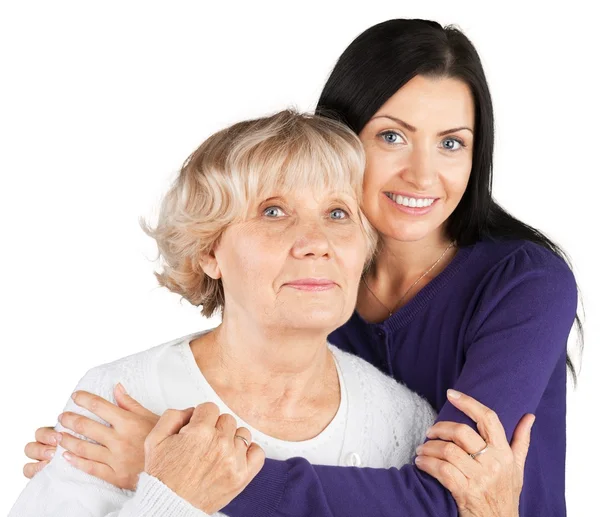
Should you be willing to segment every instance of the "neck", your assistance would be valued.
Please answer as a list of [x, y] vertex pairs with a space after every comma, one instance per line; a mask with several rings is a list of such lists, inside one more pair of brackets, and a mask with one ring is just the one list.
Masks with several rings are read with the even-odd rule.
[[371, 322], [379, 322], [384, 320], [395, 310], [409, 302], [421, 289], [447, 266], [456, 253], [456, 249], [449, 249], [451, 241], [440, 234], [432, 235], [418, 241], [407, 242], [390, 239], [384, 237], [382, 249], [373, 265], [367, 273], [360, 287], [357, 308], [362, 317]]
[[[382, 249], [372, 269], [373, 276], [384, 281], [390, 285], [401, 284], [407, 280], [421, 275], [435, 263], [441, 256], [451, 243], [451, 240], [441, 234], [427, 236], [419, 241], [405, 242], [384, 237]], [[435, 275], [450, 261], [453, 255], [449, 250], [431, 274]]]
[[294, 408], [307, 405], [307, 401], [318, 399], [333, 382], [338, 383], [337, 372], [333, 358], [327, 346], [327, 332], [309, 333], [296, 330], [277, 330], [260, 328], [245, 318], [243, 313], [231, 314], [226, 310], [221, 325], [211, 333], [203, 335], [192, 343], [192, 351], [203, 374], [221, 397], [228, 403], [240, 393], [257, 408], [257, 413], [266, 413], [276, 408], [294, 413]]

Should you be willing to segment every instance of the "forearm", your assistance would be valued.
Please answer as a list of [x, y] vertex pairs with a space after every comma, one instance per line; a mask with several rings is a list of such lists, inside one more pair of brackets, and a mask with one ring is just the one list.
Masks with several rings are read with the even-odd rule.
[[231, 517], [273, 517], [277, 516], [294, 517], [309, 515], [316, 517], [364, 517], [368, 516], [393, 517], [418, 517], [443, 516], [454, 517], [458, 515], [456, 505], [450, 493], [433, 478], [417, 469], [414, 465], [406, 465], [400, 468], [380, 469], [347, 467], [315, 466], [300, 458], [294, 458], [284, 462], [268, 460], [263, 469], [244, 492], [222, 511]]

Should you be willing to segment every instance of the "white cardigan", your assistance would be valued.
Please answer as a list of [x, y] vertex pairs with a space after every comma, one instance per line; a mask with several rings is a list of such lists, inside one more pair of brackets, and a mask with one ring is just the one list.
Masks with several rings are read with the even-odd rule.
[[[219, 399], [197, 367], [189, 343], [200, 334], [193, 334], [92, 369], [80, 381], [75, 390], [87, 390], [114, 403], [113, 390], [116, 383], [121, 382], [130, 394], [144, 406], [160, 416], [167, 408], [183, 409], [209, 401], [215, 402], [223, 412], [233, 414], [240, 426], [246, 426], [269, 458], [282, 459], [301, 456], [316, 464], [388, 468], [401, 466], [411, 461], [416, 447], [424, 441], [426, 429], [433, 423], [435, 416], [433, 409], [425, 400], [360, 358], [330, 346], [336, 360], [341, 388], [340, 408], [331, 423], [317, 437], [301, 442], [288, 442], [270, 437], [249, 425], [236, 415]], [[66, 462], [62, 455], [65, 450], [59, 446], [51, 462], [28, 483], [10, 512], [9, 517], [204, 517], [204, 513], [177, 495], [156, 478], [142, 472], [136, 491], [123, 490], [80, 471]], [[102, 423], [108, 424], [69, 399], [64, 410], [82, 414]], [[57, 423], [56, 430], [79, 436]]]

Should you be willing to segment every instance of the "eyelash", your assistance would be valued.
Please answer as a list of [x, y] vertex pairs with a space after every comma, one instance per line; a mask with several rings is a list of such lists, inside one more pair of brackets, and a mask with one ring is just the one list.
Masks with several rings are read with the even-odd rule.
[[[397, 145], [398, 142], [392, 143], [385, 141], [385, 136], [391, 134], [395, 135], [404, 140], [404, 137], [398, 132], [391, 130], [386, 130], [386, 131], [379, 132], [377, 136], [381, 138], [386, 143], [390, 145]], [[449, 152], [456, 152], [461, 149], [463, 149], [467, 147], [463, 140], [457, 137], [447, 137], [442, 141], [452, 140], [460, 144], [460, 148], [455, 150], [449, 150]]]

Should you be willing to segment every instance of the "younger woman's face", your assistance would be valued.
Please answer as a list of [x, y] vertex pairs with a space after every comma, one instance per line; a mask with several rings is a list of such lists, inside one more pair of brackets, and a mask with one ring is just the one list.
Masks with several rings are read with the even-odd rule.
[[395, 93], [374, 115], [359, 134], [365, 148], [367, 160], [364, 184], [363, 210], [374, 227], [386, 237], [401, 241], [417, 241], [433, 235], [441, 235], [445, 222], [457, 206], [465, 191], [471, 171], [473, 150], [475, 114], [474, 103], [469, 87], [461, 81], [453, 78], [431, 78], [416, 76]]

